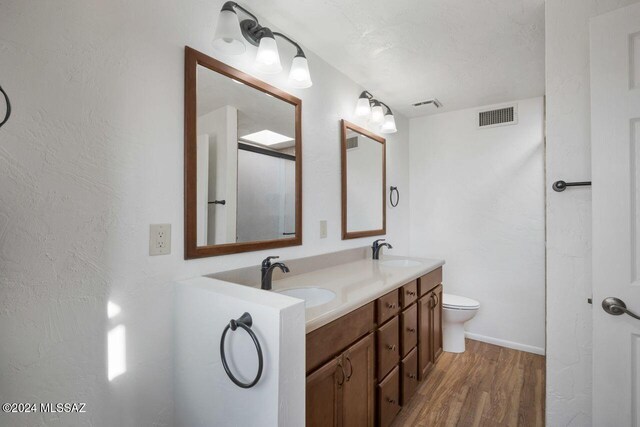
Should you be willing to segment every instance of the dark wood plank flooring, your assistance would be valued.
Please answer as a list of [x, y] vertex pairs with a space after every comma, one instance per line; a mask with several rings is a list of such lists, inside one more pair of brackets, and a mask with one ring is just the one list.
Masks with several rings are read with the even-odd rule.
[[443, 353], [435, 367], [408, 405], [404, 407], [392, 426], [427, 426], [431, 427], [450, 426], [490, 426], [494, 427], [511, 426], [533, 427], [544, 426], [545, 358], [538, 355], [505, 348], [472, 340], [466, 340], [466, 352], [461, 354]]

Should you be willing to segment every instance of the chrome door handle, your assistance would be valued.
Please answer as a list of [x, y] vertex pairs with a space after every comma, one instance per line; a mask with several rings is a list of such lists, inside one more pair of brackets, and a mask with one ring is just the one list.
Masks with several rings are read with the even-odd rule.
[[627, 309], [626, 305], [623, 301], [618, 298], [612, 297], [606, 297], [602, 302], [602, 306], [605, 312], [609, 314], [617, 316], [625, 313], [636, 319], [640, 320], [640, 316]]

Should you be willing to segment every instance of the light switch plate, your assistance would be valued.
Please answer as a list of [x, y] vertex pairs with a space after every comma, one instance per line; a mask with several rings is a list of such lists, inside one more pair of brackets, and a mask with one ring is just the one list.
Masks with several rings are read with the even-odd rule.
[[158, 255], [165, 255], [171, 253], [171, 224], [151, 224], [150, 228], [149, 251], [149, 255], [153, 256]]
[[323, 238], [327, 238], [327, 220], [321, 220], [320, 223], [320, 238], [323, 239]]

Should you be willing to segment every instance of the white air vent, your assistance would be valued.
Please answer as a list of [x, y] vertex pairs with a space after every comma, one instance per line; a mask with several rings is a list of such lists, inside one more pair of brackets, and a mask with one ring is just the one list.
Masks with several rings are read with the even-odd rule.
[[358, 147], [358, 137], [350, 137], [352, 138], [347, 138], [346, 142], [347, 146], [347, 150], [351, 150], [359, 148]]
[[517, 124], [518, 120], [517, 113], [517, 105], [511, 105], [496, 109], [478, 111], [478, 128], [487, 128]]

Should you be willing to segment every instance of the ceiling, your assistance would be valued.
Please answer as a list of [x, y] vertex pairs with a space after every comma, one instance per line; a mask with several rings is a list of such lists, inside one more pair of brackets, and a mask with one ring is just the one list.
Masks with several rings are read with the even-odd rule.
[[[369, 0], [246, 0], [246, 6], [295, 39], [398, 111], [410, 117], [510, 101], [544, 94], [544, 0]], [[445, 105], [439, 110], [432, 106], [412, 107], [412, 103], [436, 97]]]

